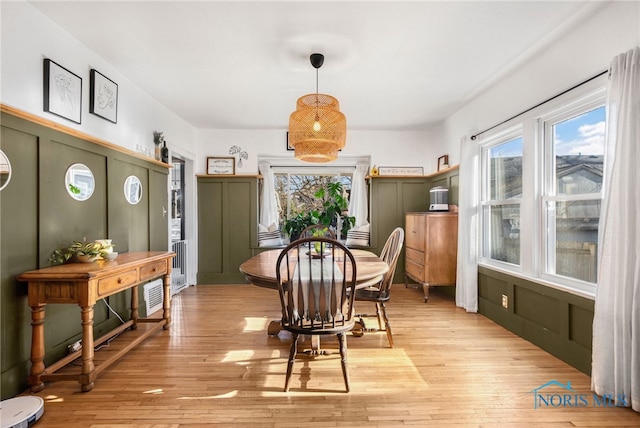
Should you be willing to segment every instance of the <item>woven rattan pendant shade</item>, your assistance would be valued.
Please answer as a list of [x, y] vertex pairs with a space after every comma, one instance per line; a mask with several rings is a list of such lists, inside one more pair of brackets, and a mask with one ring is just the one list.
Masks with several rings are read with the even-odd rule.
[[[297, 100], [296, 109], [289, 117], [289, 145], [295, 149], [295, 158], [303, 161], [319, 163], [332, 161], [337, 159], [339, 151], [346, 145], [346, 116], [341, 113], [338, 100], [330, 95], [316, 93], [304, 95]], [[316, 69], [320, 67], [315, 65], [312, 57], [312, 63]]]

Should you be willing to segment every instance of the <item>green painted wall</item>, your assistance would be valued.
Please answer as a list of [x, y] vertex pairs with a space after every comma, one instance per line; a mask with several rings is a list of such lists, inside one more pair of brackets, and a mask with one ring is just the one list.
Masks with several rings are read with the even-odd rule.
[[[0, 280], [1, 338], [0, 343], [1, 379], [0, 383], [2, 400], [14, 396], [27, 388], [26, 379], [30, 365], [31, 316], [27, 301], [27, 284], [16, 282], [15, 277], [22, 272], [49, 266], [48, 259], [54, 249], [67, 245], [74, 240], [111, 238], [118, 252], [168, 249], [168, 221], [166, 214], [168, 199], [168, 168], [2, 112], [0, 147], [9, 158], [12, 165], [12, 177], [8, 186], [0, 192]], [[46, 309], [45, 330], [46, 364], [50, 364], [66, 354], [68, 345], [81, 337], [79, 307], [72, 305], [48, 305]], [[96, 187], [92, 197], [83, 203], [72, 199], [66, 192], [64, 181], [67, 166], [77, 162], [86, 164], [94, 174]], [[109, 312], [104, 304], [98, 303], [95, 308], [95, 333], [98, 337], [119, 324], [119, 320]], [[143, 197], [138, 205], [130, 205], [124, 199], [124, 180], [131, 174], [137, 175], [143, 185]], [[121, 293], [108, 298], [108, 303], [125, 319], [129, 319], [129, 293]], [[142, 303], [142, 287], [138, 287]]]

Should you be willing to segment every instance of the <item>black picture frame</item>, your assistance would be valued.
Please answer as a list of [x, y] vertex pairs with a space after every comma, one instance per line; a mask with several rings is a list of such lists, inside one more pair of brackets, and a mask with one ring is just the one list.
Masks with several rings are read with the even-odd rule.
[[286, 135], [286, 150], [289, 151], [294, 151], [295, 149], [290, 145], [289, 140], [289, 132], [287, 132]]
[[444, 155], [438, 158], [437, 167], [437, 171], [440, 171], [449, 168], [449, 166], [448, 155]]
[[43, 72], [43, 110], [63, 118], [79, 124], [81, 123], [82, 101], [82, 78], [48, 58], [44, 59]]
[[113, 123], [117, 123], [118, 93], [118, 85], [113, 81], [95, 69], [91, 69], [90, 74], [90, 89], [89, 112]]

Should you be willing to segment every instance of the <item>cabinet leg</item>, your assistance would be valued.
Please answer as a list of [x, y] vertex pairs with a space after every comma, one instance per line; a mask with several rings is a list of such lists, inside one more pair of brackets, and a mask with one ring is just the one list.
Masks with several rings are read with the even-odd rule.
[[425, 303], [427, 303], [429, 296], [429, 285], [427, 284], [423, 284], [424, 304]]

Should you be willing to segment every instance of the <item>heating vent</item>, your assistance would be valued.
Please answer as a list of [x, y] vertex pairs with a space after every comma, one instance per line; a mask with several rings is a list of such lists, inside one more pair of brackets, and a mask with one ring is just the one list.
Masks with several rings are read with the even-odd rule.
[[148, 283], [144, 285], [144, 298], [146, 305], [146, 315], [148, 316], [159, 310], [163, 307], [163, 279], [158, 279]]

